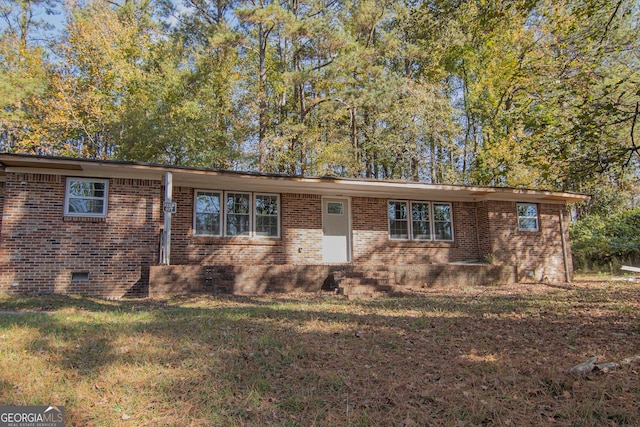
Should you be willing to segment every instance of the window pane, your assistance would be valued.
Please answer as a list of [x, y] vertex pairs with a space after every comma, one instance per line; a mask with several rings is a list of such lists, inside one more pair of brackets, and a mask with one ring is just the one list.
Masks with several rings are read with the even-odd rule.
[[448, 204], [441, 204], [433, 203], [434, 215], [434, 220], [437, 221], [447, 221], [447, 222], [451, 220], [451, 206]]
[[443, 222], [437, 222], [434, 224], [435, 232], [435, 240], [452, 240], [451, 223]]
[[105, 188], [104, 183], [100, 182], [93, 182], [92, 185], [92, 192], [94, 197], [100, 197], [100, 198], [104, 197]]
[[195, 205], [195, 220], [194, 226], [196, 235], [220, 235], [221, 231], [220, 218], [221, 218], [220, 205], [220, 194], [216, 192], [196, 192]]
[[414, 221], [412, 230], [413, 234], [413, 238], [417, 240], [431, 240], [431, 235], [430, 224], [427, 222], [422, 222]]
[[227, 234], [233, 236], [249, 236], [249, 215], [237, 214], [227, 214]]
[[87, 213], [97, 214], [101, 214], [103, 211], [104, 201], [102, 200], [90, 199], [92, 200], [87, 200], [86, 203]]
[[408, 239], [409, 237], [408, 203], [409, 202], [390, 201], [388, 204], [389, 232], [389, 237], [392, 239]]
[[433, 204], [434, 226], [435, 240], [452, 240], [453, 238], [451, 216], [451, 204], [435, 203]]
[[82, 181], [76, 180], [71, 180], [69, 187], [69, 195], [73, 197], [104, 197], [105, 189], [105, 184], [101, 182]]
[[429, 203], [418, 203], [412, 202], [412, 219], [415, 221], [429, 221]]
[[91, 187], [91, 183], [86, 181], [71, 181], [70, 186], [70, 195], [79, 197], [88, 196], [92, 196], [93, 194]]
[[390, 237], [396, 239], [408, 239], [409, 235], [408, 234], [408, 221], [398, 221], [394, 220], [390, 222]]
[[249, 199], [250, 199], [248, 194], [228, 193], [227, 195], [226, 202], [227, 212], [231, 213], [240, 214], [249, 214], [249, 208], [250, 204]]
[[226, 234], [232, 236], [248, 236], [250, 233], [250, 195], [241, 193], [226, 193]]
[[262, 236], [276, 237], [278, 234], [278, 224], [277, 217], [270, 216], [266, 217], [265, 216], [256, 217], [256, 234]]
[[278, 215], [278, 200], [277, 196], [260, 195], [256, 195], [256, 215]]
[[411, 206], [412, 214], [412, 237], [417, 240], [430, 240], [431, 238], [430, 216], [429, 203], [418, 203], [412, 202]]
[[534, 218], [520, 218], [518, 221], [520, 231], [521, 230], [527, 230], [536, 231], [538, 227], [537, 226], [537, 220]]
[[343, 203], [339, 202], [330, 202], [328, 203], [327, 204], [327, 213], [329, 214], [333, 214], [342, 215], [343, 213]]
[[388, 208], [389, 212], [389, 220], [407, 220], [407, 202], [389, 202]]
[[274, 195], [256, 195], [255, 198], [256, 207], [255, 226], [255, 234], [260, 236], [277, 237], [278, 235], [278, 226], [279, 216], [278, 197]]
[[211, 213], [197, 213], [196, 216], [195, 228], [195, 233], [199, 235], [220, 235], [220, 215]]
[[104, 201], [97, 199], [92, 199], [70, 198], [68, 201], [68, 213], [91, 214], [102, 214], [104, 211]]
[[196, 213], [220, 213], [220, 198], [219, 194], [215, 193], [211, 193], [199, 192], [196, 198]]
[[532, 204], [519, 204], [518, 207], [518, 216], [525, 217], [537, 217], [537, 209], [536, 205]]

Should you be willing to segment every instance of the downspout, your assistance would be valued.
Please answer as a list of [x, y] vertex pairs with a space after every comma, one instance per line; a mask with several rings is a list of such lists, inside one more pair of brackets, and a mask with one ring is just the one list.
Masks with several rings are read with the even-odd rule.
[[559, 211], [560, 228], [561, 234], [561, 239], [563, 255], [564, 266], [565, 272], [565, 279], [567, 283], [571, 283], [571, 276], [569, 268], [569, 264], [567, 246], [565, 231], [564, 222], [564, 211], [562, 207]]
[[476, 201], [474, 208], [475, 223], [476, 235], [477, 252], [480, 257], [479, 261], [486, 260], [486, 255], [488, 254], [482, 254], [482, 248], [480, 234], [479, 226], [478, 211], [478, 204]]
[[173, 205], [172, 197], [173, 189], [173, 181], [171, 172], [166, 172], [164, 181], [165, 189], [163, 209], [164, 215], [163, 249], [161, 264], [170, 265], [171, 234], [172, 205]]

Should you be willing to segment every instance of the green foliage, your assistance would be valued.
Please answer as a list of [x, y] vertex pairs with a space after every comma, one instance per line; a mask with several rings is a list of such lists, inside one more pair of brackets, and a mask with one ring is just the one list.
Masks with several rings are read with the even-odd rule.
[[622, 262], [634, 263], [640, 260], [640, 215], [640, 207], [607, 216], [602, 216], [594, 214], [572, 224], [570, 229], [572, 252], [576, 269], [596, 269], [601, 268], [610, 269]]
[[[498, 185], [578, 191], [596, 195], [593, 202], [580, 207], [580, 217], [626, 204], [629, 191], [639, 180], [640, 144], [638, 140], [640, 65], [638, 38], [640, 7], [633, 0], [521, 0], [505, 2], [478, 0], [446, 0], [391, 2], [364, 0], [292, 0], [138, 0], [114, 1], [0, 0], [0, 146], [6, 151], [122, 159], [313, 175], [334, 175], [417, 180], [439, 183]], [[47, 26], [39, 10], [64, 9], [67, 22], [63, 32]]]

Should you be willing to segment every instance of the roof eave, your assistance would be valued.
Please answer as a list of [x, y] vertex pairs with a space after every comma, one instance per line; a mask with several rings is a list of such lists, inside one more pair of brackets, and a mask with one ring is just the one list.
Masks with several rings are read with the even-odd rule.
[[70, 175], [161, 180], [166, 172], [172, 172], [174, 185], [194, 188], [261, 192], [313, 194], [352, 197], [367, 197], [445, 201], [477, 201], [488, 200], [557, 203], [561, 204], [578, 202], [588, 200], [589, 196], [583, 194], [495, 187], [466, 186], [342, 178], [334, 177], [303, 177], [245, 172], [224, 171], [215, 169], [158, 165], [133, 162], [89, 160], [53, 157], [45, 157], [10, 154], [0, 154], [0, 163], [4, 172], [32, 172]]

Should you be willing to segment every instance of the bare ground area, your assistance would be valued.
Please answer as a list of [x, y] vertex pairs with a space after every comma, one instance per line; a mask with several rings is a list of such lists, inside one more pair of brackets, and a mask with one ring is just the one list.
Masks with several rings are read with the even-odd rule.
[[[548, 425], [565, 426], [640, 425], [640, 361], [632, 358], [640, 354], [640, 283], [635, 281], [585, 280], [569, 285], [525, 285], [428, 290], [369, 301], [350, 301], [328, 293], [250, 297], [195, 296], [164, 299], [110, 301], [75, 297], [0, 297], [0, 403], [17, 405], [62, 405], [66, 408], [67, 425], [107, 426], [210, 425], [268, 426], [405, 426]], [[573, 373], [570, 369], [596, 355], [599, 362], [616, 362], [616, 366]]]

